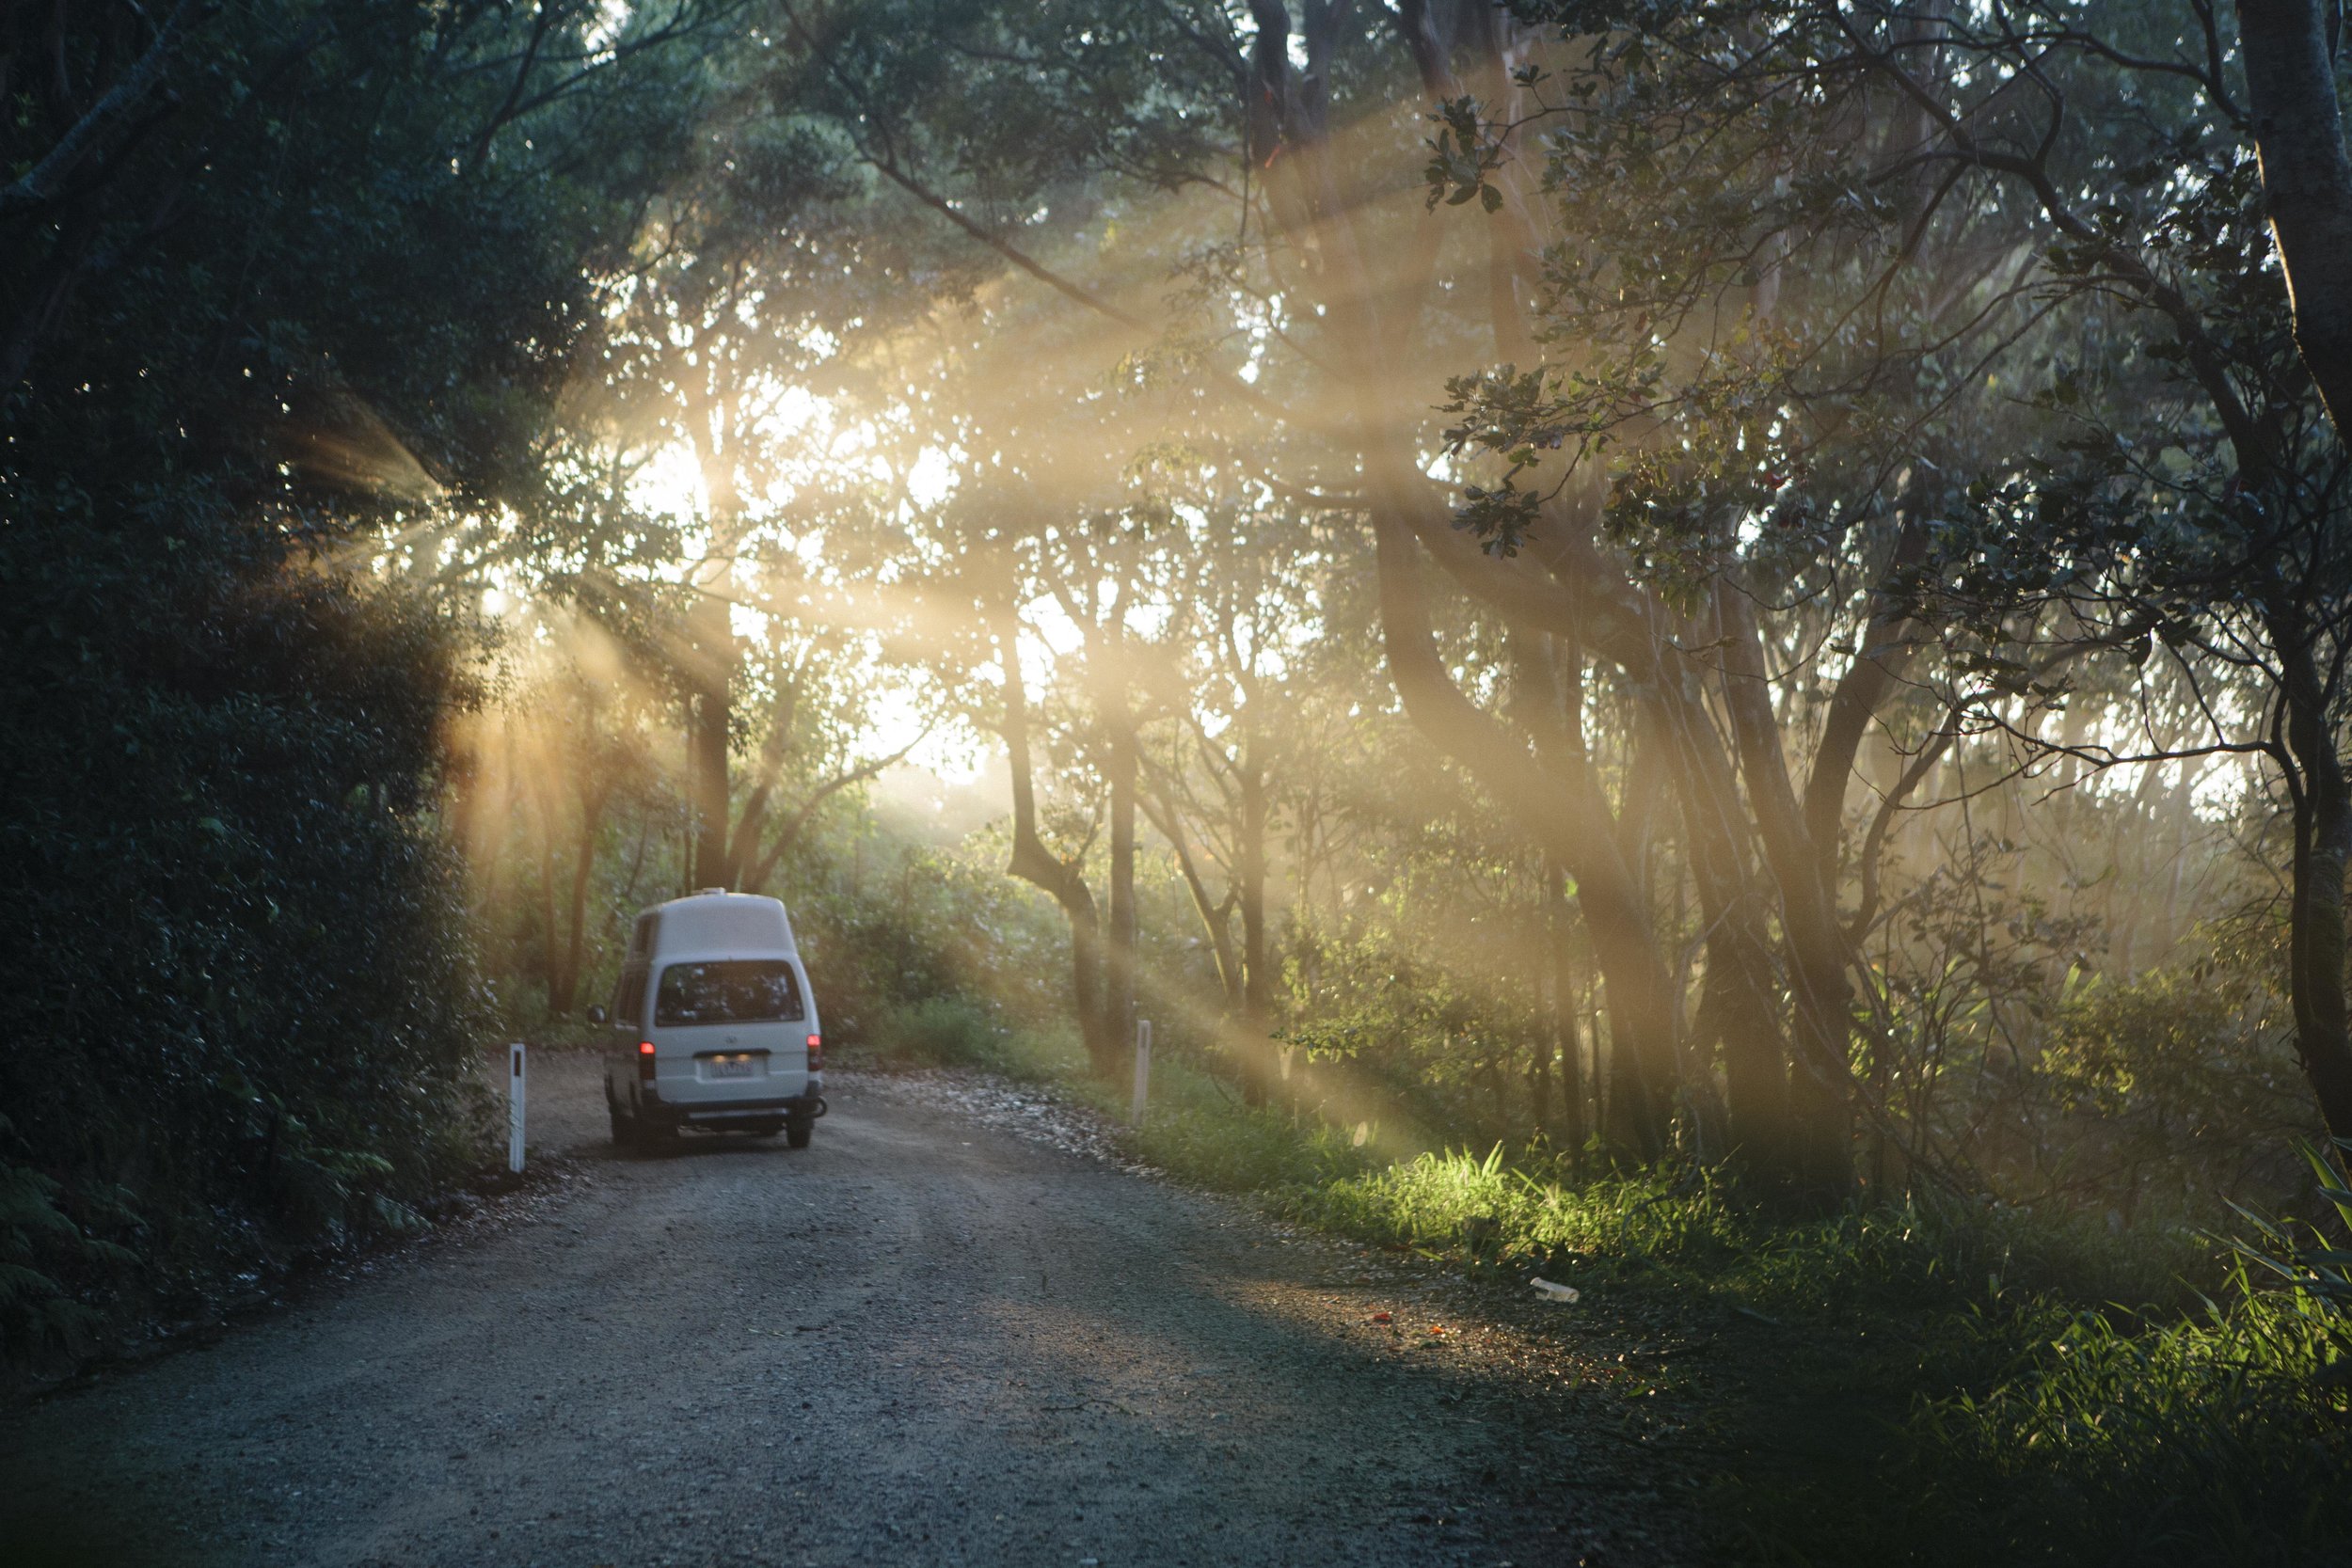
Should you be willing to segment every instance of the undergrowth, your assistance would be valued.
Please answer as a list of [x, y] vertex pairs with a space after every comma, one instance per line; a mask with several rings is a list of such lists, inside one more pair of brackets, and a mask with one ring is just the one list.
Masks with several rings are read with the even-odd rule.
[[1743, 1341], [1764, 1359], [1704, 1392], [1737, 1407], [1716, 1412], [1740, 1457], [1722, 1492], [1731, 1528], [1755, 1556], [1784, 1562], [2340, 1563], [2352, 1544], [2352, 1403], [2347, 1319], [2312, 1289], [2274, 1289], [2213, 1240], [2180, 1232], [2114, 1234], [2051, 1216], [1922, 1198], [1798, 1221], [1749, 1203], [1721, 1173], [1693, 1168], [1572, 1179], [1547, 1156], [1515, 1164], [1500, 1150], [1428, 1154], [1358, 1176], [1271, 1194], [1281, 1212], [1352, 1236], [1417, 1249], [1472, 1270], [1552, 1279], [1657, 1301], [1680, 1295], [1740, 1309]]

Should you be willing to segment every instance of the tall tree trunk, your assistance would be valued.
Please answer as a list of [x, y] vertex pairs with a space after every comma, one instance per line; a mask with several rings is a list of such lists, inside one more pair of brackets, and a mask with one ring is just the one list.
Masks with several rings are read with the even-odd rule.
[[1095, 902], [1079, 868], [1052, 854], [1037, 832], [1033, 768], [1025, 683], [1018, 659], [1018, 619], [1008, 594], [992, 613], [998, 646], [1005, 706], [1001, 732], [1007, 746], [1014, 811], [1009, 872], [1048, 893], [1062, 910], [1072, 934], [1072, 1003], [1089, 1060], [1099, 1069], [1111, 1060], [1115, 1046], [1105, 1017], [1102, 930]]
[[[1779, 896], [1783, 943], [1794, 998], [1792, 1069], [1789, 1084], [1790, 1167], [1806, 1193], [1827, 1201], [1841, 1198], [1851, 1189], [1853, 1113], [1849, 1053], [1852, 1028], [1848, 944], [1834, 900], [1834, 883], [1823, 872], [1826, 861], [1809, 830], [1788, 772], [1778, 718], [1772, 708], [1760, 641], [1750, 601], [1732, 584], [1719, 584], [1715, 596], [1724, 673], [1724, 695], [1754, 816]], [[1836, 800], [1828, 811], [1840, 814], [1851, 763], [1834, 780]]]
[[[2347, 1020], [2346, 976], [2347, 939], [2345, 879], [2352, 858], [2352, 796], [2333, 724], [2334, 692], [2320, 669], [2306, 624], [2297, 616], [2277, 618], [2271, 631], [2284, 671], [2285, 735], [2300, 782], [2293, 799], [2295, 834], [2290, 931], [2290, 986], [2298, 1055], [2331, 1136], [2352, 1140], [2352, 1022]], [[2352, 1151], [2341, 1151], [2340, 1164], [2352, 1173]]]
[[2317, 0], [2239, 0], [2241, 47], [2267, 208], [2290, 297], [2296, 345], [2339, 432], [2352, 436], [2352, 159], [2347, 159], [2336, 81], [2334, 34], [2341, 26], [2341, 7]]
[[[1412, 455], [1410, 414], [1394, 396], [1415, 379], [1400, 372], [1411, 347], [1383, 316], [1386, 295], [1357, 243], [1353, 211], [1327, 157], [1325, 84], [1349, 15], [1345, 7], [1315, 7], [1306, 15], [1304, 71], [1293, 67], [1287, 8], [1262, 0], [1251, 8], [1259, 29], [1251, 47], [1249, 151], [1263, 168], [1278, 223], [1316, 244], [1325, 293], [1372, 504], [1384, 650], [1407, 718], [1438, 748], [1470, 770], [1532, 840], [1562, 854], [1573, 872], [1607, 991], [1614, 1053], [1625, 1065], [1624, 1120], [1645, 1157], [1662, 1153], [1669, 1106], [1654, 1064], [1673, 1062], [1670, 991], [1642, 877], [1614, 841], [1607, 800], [1588, 770], [1539, 765], [1523, 741], [1470, 701], [1437, 654], [1420, 572], [1419, 550], [1444, 551], [1447, 570], [1518, 590], [1492, 601], [1522, 628], [1557, 629], [1567, 596], [1558, 586], [1489, 556], [1437, 516], [1427, 478]], [[1452, 99], [1463, 91], [1452, 67], [1452, 48], [1423, 6], [1395, 12], [1433, 100]], [[1530, 266], [1540, 253], [1521, 202], [1506, 202], [1499, 219], [1523, 228], [1519, 254]], [[1495, 297], [1506, 339], [1515, 304], [1506, 288]]]
[[[1546, 923], [1550, 973], [1551, 1046], [1558, 1058], [1560, 1108], [1557, 1139], [1581, 1158], [1585, 1136], [1579, 1035], [1576, 1022], [1571, 912], [1565, 890], [1566, 871], [1558, 857], [1547, 853], [1544, 867]], [[1547, 1121], [1542, 1109], [1538, 1110], [1539, 1122]]]
[[1091, 894], [1083, 881], [1073, 881], [1059, 900], [1071, 935], [1072, 995], [1083, 1046], [1089, 1063], [1098, 1075], [1108, 1076], [1108, 1065], [1115, 1058], [1117, 1033], [1112, 1024], [1105, 982], [1106, 963], [1102, 921]]
[[1712, 721], [1692, 693], [1662, 682], [1644, 705], [1649, 725], [1661, 737], [1675, 768], [1685, 842], [1706, 927], [1707, 971], [1696, 1035], [1719, 1042], [1724, 1064], [1729, 1148], [1768, 1182], [1789, 1180], [1788, 1053], [1778, 1018], [1777, 993], [1766, 926], [1768, 903], [1745, 843], [1743, 809], [1728, 761], [1715, 738]]
[[1097, 1074], [1107, 1079], [1115, 1075], [1121, 1048], [1134, 1037], [1136, 1012], [1136, 918], [1135, 888], [1137, 743], [1132, 716], [1121, 702], [1110, 717], [1106, 767], [1110, 818], [1109, 886], [1103, 1017], [1108, 1038], [1092, 1062]]
[[584, 930], [589, 890], [607, 800], [607, 790], [593, 786], [583, 795], [581, 826], [577, 843], [568, 895], [564, 952], [557, 984], [550, 988], [550, 1010], [559, 1015], [568, 1014], [574, 1007], [584, 958]]
[[1552, 1057], [1555, 1052], [1553, 1028], [1539, 1025], [1529, 1037], [1530, 1059], [1528, 1070], [1528, 1092], [1531, 1132], [1549, 1139], [1552, 1123]]
[[1168, 843], [1210, 946], [1226, 1016], [1238, 1018], [1245, 1005], [1245, 984], [1241, 956], [1230, 927], [1239, 894], [1230, 888], [1223, 903], [1213, 900], [1184, 830], [1183, 819], [1172, 798], [1164, 792], [1139, 796], [1138, 806]]
[[[1638, 965], [1638, 988], [1629, 988], [1629, 1014], [1617, 1011], [1617, 984], [1610, 985], [1613, 1020], [1622, 1019], [1628, 1026], [1613, 1031], [1613, 1100], [1620, 1120], [1613, 1131], [1650, 1162], [1663, 1157], [1671, 1147], [1677, 1082], [1677, 987], [1658, 935], [1652, 825], [1667, 781], [1662, 747], [1637, 727], [1616, 823], [1620, 842], [1618, 861], [1629, 872], [1622, 887], [1594, 890], [1597, 900], [1579, 892], [1589, 923], [1607, 925], [1606, 942], [1623, 949], [1620, 965]], [[1597, 952], [1602, 951], [1603, 933], [1596, 932]]]
[[542, 931], [540, 970], [548, 993], [548, 1004], [550, 1014], [562, 1010], [557, 998], [562, 988], [562, 957], [557, 911], [556, 822], [553, 802], [554, 785], [542, 776], [533, 780], [531, 795], [539, 818], [539, 898]]
[[515, 727], [509, 723], [499, 727], [496, 754], [486, 759], [487, 778], [479, 781], [481, 805], [476, 816], [477, 845], [469, 850], [476, 865], [485, 868], [481, 881], [478, 915], [485, 932], [495, 932], [503, 926], [502, 911], [505, 904], [510, 856], [503, 852], [514, 828], [516, 781]]
[[[1520, 828], [1541, 847], [1558, 853], [1578, 881], [1577, 902], [1592, 935], [1612, 1022], [1613, 1100], [1623, 1132], [1645, 1159], [1663, 1153], [1670, 1108], [1653, 1063], [1672, 1064], [1670, 985], [1639, 868], [1627, 859], [1613, 817], [1589, 768], [1578, 767], [1572, 754], [1575, 727], [1535, 732], [1553, 767], [1542, 768], [1499, 722], [1468, 700], [1438, 657], [1413, 536], [1402, 519], [1384, 509], [1375, 511], [1375, 552], [1384, 650], [1406, 713], [1421, 734], [1479, 778]], [[1523, 709], [1532, 717], [1542, 709], [1539, 703]]]
[[1240, 835], [1237, 850], [1237, 893], [1243, 929], [1242, 946], [1243, 1005], [1240, 1025], [1243, 1034], [1245, 1095], [1252, 1104], [1263, 1103], [1270, 1094], [1274, 1076], [1271, 1047], [1273, 991], [1268, 951], [1265, 843], [1270, 816], [1266, 771], [1253, 716], [1242, 745], [1239, 764]]
[[731, 627], [730, 608], [725, 598], [712, 592], [698, 598], [690, 613], [689, 753], [691, 802], [695, 819], [689, 882], [692, 888], [731, 887], [735, 881], [730, 854], [731, 806], [729, 741], [732, 715], [732, 695], [741, 651]]

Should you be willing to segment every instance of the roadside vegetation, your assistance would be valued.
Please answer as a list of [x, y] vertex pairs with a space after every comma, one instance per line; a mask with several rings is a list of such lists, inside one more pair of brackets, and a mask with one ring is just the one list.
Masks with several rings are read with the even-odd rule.
[[0, 16], [0, 579], [11, 678], [0, 697], [0, 927], [20, 1006], [0, 1070], [0, 1364], [52, 1375], [334, 1251], [416, 1228], [488, 1155], [478, 1060], [501, 1037], [580, 1041], [641, 908], [713, 886], [790, 902], [838, 1063], [977, 1066], [1119, 1105], [1139, 1022], [1159, 1060], [1141, 1158], [1296, 1219], [1521, 1287], [1531, 1274], [1684, 1324], [1716, 1349], [1660, 1371], [1704, 1411], [1726, 1550], [1784, 1562], [2341, 1561], [2351, 1544], [2348, 1168], [2352, 676], [2352, 292], [2304, 219], [2333, 205], [2352, 233], [2331, 43], [2309, 6], [2042, 0], [2024, 7], [1397, 0], [1386, 5], [777, 0], [194, 0]]
[[2092, 1218], [1926, 1196], [1803, 1218], [1753, 1202], [1734, 1170], [1692, 1165], [1610, 1170], [1549, 1148], [1428, 1149], [1401, 1159], [1374, 1155], [1348, 1128], [1283, 1109], [1243, 1106], [1225, 1079], [1184, 1058], [1157, 1063], [1147, 1120], [1127, 1128], [1124, 1090], [1091, 1076], [1075, 1037], [1006, 1030], [970, 1001], [940, 999], [916, 1008], [858, 1064], [885, 1070], [951, 1068], [993, 1072], [1074, 1098], [1116, 1124], [1134, 1156], [1186, 1183], [1247, 1197], [1274, 1216], [1406, 1255], [1496, 1289], [1524, 1293], [1536, 1277], [1578, 1291], [1557, 1325], [1573, 1338], [1586, 1321], [1675, 1348], [1647, 1362], [1628, 1398], [1662, 1386], [1692, 1413], [1692, 1465], [1708, 1480], [1708, 1523], [1727, 1561], [1946, 1564], [2169, 1560], [2251, 1565], [2335, 1562], [2352, 1530], [2352, 1501], [2338, 1482], [2352, 1464], [2352, 1275], [2318, 1231], [2242, 1216], [2228, 1235], [2179, 1227], [2122, 1233]]

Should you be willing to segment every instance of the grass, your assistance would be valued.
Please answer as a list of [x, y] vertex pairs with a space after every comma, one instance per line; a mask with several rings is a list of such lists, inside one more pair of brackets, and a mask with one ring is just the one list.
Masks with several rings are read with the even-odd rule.
[[[1518, 1288], [1537, 1273], [1674, 1327], [1680, 1341], [1712, 1348], [1676, 1380], [1704, 1406], [1704, 1433], [1721, 1462], [1710, 1505], [1724, 1559], [1792, 1564], [2265, 1564], [2352, 1562], [2352, 1338], [2341, 1307], [2312, 1291], [2272, 1289], [2212, 1237], [2153, 1226], [2131, 1231], [1959, 1201], [1914, 1200], [1799, 1219], [1748, 1203], [1724, 1173], [1694, 1167], [1580, 1176], [1558, 1155], [1427, 1150], [1401, 1160], [1376, 1159], [1346, 1131], [1242, 1102], [1227, 1084], [1178, 1057], [1155, 1063], [1151, 1116], [1128, 1135], [1136, 1155], [1189, 1183], [1253, 1196], [1288, 1219], [1421, 1254]], [[1059, 1087], [1123, 1121], [1125, 1089], [1089, 1078], [1075, 1041], [999, 1029], [961, 1004], [928, 1005], [882, 1032], [903, 1059], [978, 1066]]]
[[[1496, 1152], [1430, 1154], [1377, 1171], [1275, 1196], [1283, 1212], [1353, 1236], [1405, 1244], [1516, 1280], [1533, 1273], [1694, 1315], [1737, 1354], [1711, 1363], [1702, 1382], [1718, 1440], [1732, 1455], [1715, 1497], [1725, 1536], [1752, 1559], [1792, 1563], [2341, 1563], [2352, 1555], [2352, 1449], [2344, 1323], [2294, 1292], [2261, 1289], [2241, 1264], [2217, 1263], [2215, 1244], [2178, 1234], [2121, 1236], [2044, 1217], [1956, 1204], [1857, 1209], [1798, 1222], [1747, 1205], [1713, 1173], [1689, 1170], [1565, 1180], [1549, 1161], [1519, 1168]], [[2216, 1292], [2202, 1298], [2180, 1280], [2219, 1271]]]

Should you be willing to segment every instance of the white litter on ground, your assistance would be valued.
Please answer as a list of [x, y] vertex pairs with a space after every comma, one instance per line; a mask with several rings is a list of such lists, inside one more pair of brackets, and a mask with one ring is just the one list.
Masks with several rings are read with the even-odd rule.
[[1546, 1299], [1564, 1304], [1573, 1304], [1580, 1300], [1581, 1294], [1576, 1288], [1549, 1281], [1540, 1277], [1534, 1277], [1531, 1282], [1540, 1296]]

